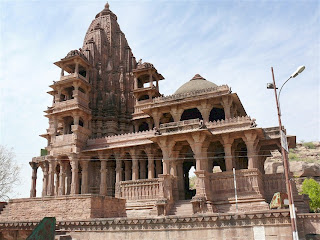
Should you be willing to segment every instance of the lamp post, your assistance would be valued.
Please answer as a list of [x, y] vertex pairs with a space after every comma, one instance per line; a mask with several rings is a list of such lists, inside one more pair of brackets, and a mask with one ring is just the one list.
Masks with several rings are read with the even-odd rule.
[[284, 85], [292, 78], [294, 78], [302, 72], [305, 68], [305, 66], [300, 66], [284, 83], [281, 87], [279, 93], [279, 95], [277, 95], [277, 89], [274, 76], [273, 67], [271, 67], [271, 70], [273, 79], [273, 83], [268, 83], [267, 86], [268, 89], [274, 89], [275, 96], [277, 108], [279, 125], [279, 130], [281, 138], [281, 151], [283, 160], [285, 177], [287, 193], [288, 194], [289, 206], [291, 222], [292, 234], [293, 240], [299, 240], [298, 235], [297, 226], [296, 215], [293, 198], [291, 185], [289, 177], [288, 149], [287, 142], [287, 141], [285, 133], [282, 131], [282, 127], [281, 116], [279, 100], [281, 91]]

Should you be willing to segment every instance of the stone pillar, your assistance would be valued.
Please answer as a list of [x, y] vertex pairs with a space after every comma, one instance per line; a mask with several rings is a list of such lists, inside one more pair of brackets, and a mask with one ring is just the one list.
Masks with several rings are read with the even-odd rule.
[[131, 162], [127, 160], [125, 162], [125, 181], [127, 181], [131, 179], [131, 174], [132, 176], [131, 171], [132, 171], [131, 168], [132, 168], [131, 166]]
[[81, 190], [81, 194], [87, 194], [89, 193], [88, 180], [88, 171], [89, 161], [86, 161], [84, 160], [80, 162], [82, 170], [81, 174], [82, 174]]
[[138, 180], [139, 176], [139, 171], [138, 160], [136, 155], [136, 151], [135, 149], [131, 149], [130, 151], [130, 155], [132, 160], [132, 180]]
[[244, 135], [243, 140], [245, 141], [247, 148], [248, 165], [248, 169], [257, 168], [258, 168], [257, 145], [257, 136], [255, 132], [245, 132]]
[[101, 171], [100, 169], [101, 174], [100, 189], [100, 195], [106, 195], [107, 193], [107, 182], [106, 184], [107, 178], [107, 174], [106, 169], [107, 161], [103, 160], [101, 160]]
[[176, 122], [180, 121], [182, 113], [183, 113], [184, 109], [179, 108], [176, 106], [175, 106], [171, 108], [170, 113], [172, 116], [174, 120], [174, 122]]
[[197, 107], [201, 114], [204, 122], [209, 122], [210, 111], [211, 111], [212, 106], [208, 104], [205, 102], [204, 102], [199, 106]]
[[171, 138], [165, 137], [167, 138], [163, 138], [159, 139], [158, 144], [160, 147], [162, 152], [163, 160], [162, 158], [163, 166], [163, 174], [165, 175], [169, 175], [170, 173], [170, 157], [172, 153], [172, 150], [175, 144], [175, 141]]
[[230, 96], [225, 96], [224, 98], [223, 96], [221, 103], [224, 108], [225, 115], [225, 119], [227, 119], [231, 118], [231, 111], [232, 101], [232, 97]]
[[234, 140], [228, 135], [222, 135], [223, 144], [224, 148], [225, 155], [224, 160], [225, 158], [226, 171], [232, 171], [233, 167], [235, 167], [233, 161], [232, 148], [232, 144]]
[[137, 89], [138, 87], [138, 81], [137, 77], [134, 77], [134, 89]]
[[151, 71], [149, 71], [149, 87], [151, 88], [153, 85], [153, 79]]
[[80, 62], [76, 61], [75, 68], [75, 73], [78, 74], [79, 72], [79, 63]]
[[54, 195], [57, 196], [59, 191], [59, 171], [58, 173], [57, 169], [55, 169], [55, 182], [54, 191]]
[[159, 128], [160, 125], [160, 121], [161, 113], [157, 111], [153, 111], [155, 112], [152, 112], [152, 115], [155, 127], [158, 128]]
[[64, 75], [64, 70], [62, 66], [61, 67], [61, 77], [65, 76]]
[[155, 170], [154, 157], [150, 152], [148, 155], [148, 179], [156, 178], [155, 177]]
[[77, 194], [79, 194], [79, 181], [78, 170], [79, 172], [78, 163], [78, 159], [73, 158], [71, 161], [72, 180], [71, 185], [71, 193], [72, 195]]
[[48, 182], [47, 195], [49, 196], [53, 196], [54, 194], [54, 177], [56, 164], [55, 159], [54, 161], [53, 159], [49, 161], [49, 167]]
[[62, 163], [61, 161], [60, 165], [59, 182], [58, 195], [65, 195], [65, 185], [66, 169], [66, 163]]
[[177, 166], [178, 186], [179, 195], [179, 199], [184, 199], [185, 196], [184, 189], [185, 191], [184, 186], [184, 178], [183, 174], [184, 176], [183, 167], [183, 163], [184, 162], [180, 161], [178, 163], [177, 161]]
[[29, 163], [32, 169], [32, 178], [31, 185], [30, 198], [32, 198], [36, 197], [36, 188], [37, 174], [38, 164], [34, 162], [31, 162]]
[[123, 172], [122, 165], [122, 160], [118, 158], [117, 160], [116, 158], [116, 183], [120, 183], [121, 180], [122, 182], [122, 170]]
[[41, 167], [43, 172], [43, 176], [42, 191], [42, 196], [47, 196], [47, 192], [48, 178], [48, 166], [47, 162], [45, 162], [41, 164]]

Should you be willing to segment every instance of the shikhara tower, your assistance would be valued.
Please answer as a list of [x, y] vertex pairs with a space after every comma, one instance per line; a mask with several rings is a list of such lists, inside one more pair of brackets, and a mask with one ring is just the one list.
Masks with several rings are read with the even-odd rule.
[[[2, 221], [37, 221], [46, 216], [56, 216], [58, 228], [78, 239], [86, 238], [76, 231], [85, 232], [90, 239], [96, 239], [98, 233], [115, 239], [115, 234], [122, 234], [126, 231], [139, 232], [154, 224], [162, 227], [155, 233], [165, 236], [178, 226], [179, 232], [185, 226], [189, 231], [186, 235], [193, 239], [197, 237], [199, 227], [207, 234], [222, 233], [221, 226], [233, 225], [239, 235], [243, 231], [242, 220], [224, 218], [240, 213], [239, 217], [269, 227], [277, 217], [268, 207], [274, 192], [285, 192], [285, 182], [282, 174], [265, 174], [264, 163], [271, 151], [280, 148], [280, 136], [278, 127], [260, 128], [247, 114], [237, 94], [227, 85], [218, 86], [197, 74], [169, 96], [162, 96], [158, 82], [165, 79], [151, 63], [136, 60], [117, 22], [117, 16], [106, 5], [90, 24], [81, 49], [70, 51], [64, 58], [54, 63], [61, 68], [61, 77], [51, 85], [52, 91], [47, 92], [54, 98], [53, 104], [45, 111], [50, 126], [42, 136], [48, 140], [48, 145], [41, 155], [32, 159], [32, 183], [29, 199], [13, 199], [0, 214], [0, 228]], [[295, 203], [300, 212], [306, 211], [305, 199], [294, 190]], [[37, 174], [39, 168], [43, 171], [42, 192], [36, 194]], [[190, 188], [189, 175], [191, 167], [195, 167], [196, 183], [194, 190]], [[8, 225], [9, 231], [29, 231], [25, 225], [15, 230], [16, 225]], [[233, 168], [237, 177], [237, 211], [235, 198]], [[277, 223], [282, 227], [287, 228], [285, 214]], [[295, 136], [288, 136], [289, 147], [295, 146]], [[164, 215], [176, 215], [171, 222], [170, 218], [160, 218]], [[147, 225], [140, 217], [152, 218]], [[102, 220], [122, 216], [122, 220]], [[245, 229], [252, 232], [253, 227], [245, 225]], [[209, 216], [198, 218], [194, 221], [199, 214]], [[132, 221], [123, 217], [140, 219]], [[281, 214], [287, 210], [279, 210]], [[143, 235], [147, 240], [149, 235]]]

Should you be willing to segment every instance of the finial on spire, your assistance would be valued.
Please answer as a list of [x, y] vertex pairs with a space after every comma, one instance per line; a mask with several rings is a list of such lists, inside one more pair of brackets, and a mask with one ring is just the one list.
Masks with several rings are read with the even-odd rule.
[[109, 4], [108, 1], [105, 5], [105, 9], [109, 9]]

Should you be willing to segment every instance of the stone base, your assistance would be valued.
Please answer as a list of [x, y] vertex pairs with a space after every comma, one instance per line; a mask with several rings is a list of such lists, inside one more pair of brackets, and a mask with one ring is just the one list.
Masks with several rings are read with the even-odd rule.
[[[161, 240], [172, 239], [176, 240], [197, 239], [205, 240], [218, 239], [222, 239], [253, 240], [257, 239], [266, 240], [284, 240], [291, 239], [291, 229], [289, 213], [287, 210], [271, 210], [267, 211], [233, 214], [202, 214], [190, 216], [181, 216], [138, 218], [118, 218], [96, 219], [76, 221], [57, 221], [56, 239], [74, 239], [72, 240], [93, 239], [97, 240], [108, 239], [144, 240], [157, 239]], [[32, 222], [27, 223], [21, 222], [3, 223], [0, 222], [0, 240], [5, 239], [20, 240], [19, 236], [28, 231], [30, 232], [38, 223]], [[320, 234], [320, 214], [298, 214], [298, 230], [300, 239], [305, 239], [306, 234]]]
[[10, 200], [3, 210], [0, 214], [0, 222], [25, 221], [39, 221], [45, 217], [56, 217], [57, 221], [68, 220], [83, 220], [95, 218], [120, 217], [126, 217], [125, 202], [127, 202], [123, 199], [112, 198], [107, 196], [93, 195], [89, 194], [87, 195], [75, 195], [69, 196], [47, 197], [39, 198], [17, 199]]

